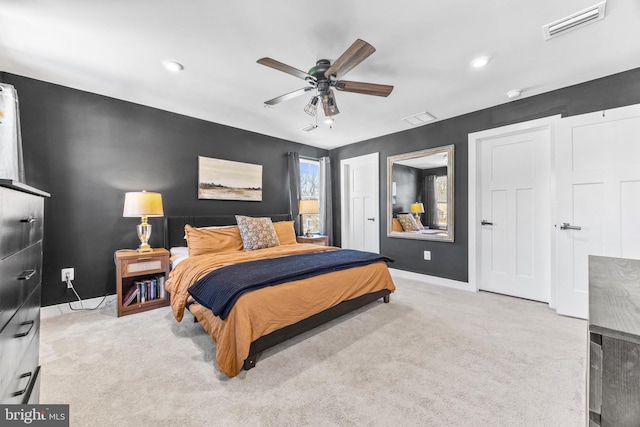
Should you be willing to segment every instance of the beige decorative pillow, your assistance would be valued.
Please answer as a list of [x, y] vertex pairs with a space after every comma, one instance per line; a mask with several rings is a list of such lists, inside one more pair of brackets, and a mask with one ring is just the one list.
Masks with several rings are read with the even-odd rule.
[[295, 229], [294, 228], [294, 221], [282, 221], [273, 223], [280, 245], [297, 244]]
[[236, 215], [236, 219], [244, 247], [245, 251], [248, 251], [272, 247], [280, 245], [274, 226], [270, 218], [258, 218]]
[[230, 252], [243, 250], [243, 242], [240, 233], [239, 228], [235, 226], [220, 228], [195, 228], [187, 224], [185, 227], [185, 234], [187, 242], [188, 250], [190, 257], [208, 253]]
[[403, 230], [407, 232], [417, 231], [421, 230], [420, 229], [413, 215], [409, 214], [398, 214], [397, 217], [398, 220], [402, 226]]

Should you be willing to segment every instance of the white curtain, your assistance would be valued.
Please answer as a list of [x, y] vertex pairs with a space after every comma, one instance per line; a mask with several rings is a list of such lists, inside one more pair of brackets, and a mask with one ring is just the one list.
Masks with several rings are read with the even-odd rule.
[[0, 179], [8, 179], [21, 182], [25, 182], [23, 158], [21, 134], [20, 129], [19, 109], [17, 93], [14, 87], [8, 84], [0, 83]]
[[320, 190], [319, 198], [320, 204], [320, 232], [328, 237], [330, 246], [332, 243], [333, 226], [332, 213], [332, 193], [331, 176], [330, 157], [324, 157], [320, 159], [320, 174], [319, 172]]

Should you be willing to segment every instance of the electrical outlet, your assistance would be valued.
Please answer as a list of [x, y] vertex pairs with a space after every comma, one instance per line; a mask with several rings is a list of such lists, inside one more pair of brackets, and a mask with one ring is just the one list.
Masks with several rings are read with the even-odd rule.
[[[63, 282], [67, 282], [67, 280], [74, 280], [74, 268], [63, 268], [61, 271], [61, 281]], [[67, 286], [70, 287], [72, 286]]]
[[429, 251], [424, 251], [424, 260], [431, 260], [431, 252]]

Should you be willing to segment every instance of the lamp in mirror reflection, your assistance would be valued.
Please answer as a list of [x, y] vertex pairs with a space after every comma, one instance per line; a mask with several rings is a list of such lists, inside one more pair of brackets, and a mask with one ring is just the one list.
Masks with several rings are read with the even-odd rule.
[[160, 193], [143, 191], [139, 192], [126, 192], [123, 213], [123, 217], [141, 217], [141, 223], [137, 225], [137, 234], [141, 243], [137, 250], [140, 252], [148, 252], [152, 250], [148, 242], [151, 236], [152, 226], [147, 223], [148, 217], [161, 217], [164, 215], [163, 210], [162, 197]]
[[418, 202], [411, 204], [410, 210], [414, 215], [417, 222], [420, 222], [420, 214], [425, 212], [424, 211], [424, 207], [423, 203], [419, 203]]

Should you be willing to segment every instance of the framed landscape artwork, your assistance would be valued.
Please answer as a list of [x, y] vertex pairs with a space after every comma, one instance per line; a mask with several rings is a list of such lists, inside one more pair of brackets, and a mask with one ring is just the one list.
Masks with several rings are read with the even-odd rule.
[[262, 165], [258, 165], [198, 156], [198, 199], [234, 200], [247, 201], [262, 201]]

